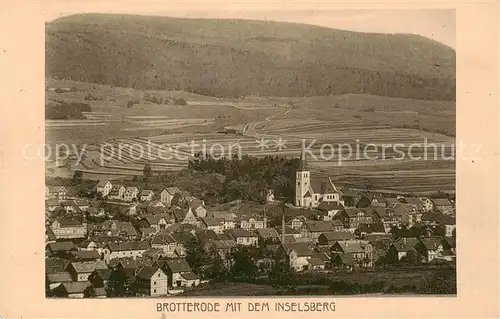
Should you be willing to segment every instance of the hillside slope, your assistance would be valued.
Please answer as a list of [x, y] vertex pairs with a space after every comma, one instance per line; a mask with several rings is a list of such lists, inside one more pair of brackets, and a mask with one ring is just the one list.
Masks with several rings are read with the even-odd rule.
[[143, 89], [164, 89], [188, 91], [206, 95], [231, 97], [245, 95], [302, 96], [356, 93], [438, 100], [455, 100], [455, 50], [421, 36], [371, 34], [343, 31], [309, 25], [245, 20], [225, 20], [191, 19], [126, 15], [85, 14], [58, 19], [46, 25], [46, 73], [48, 77], [67, 79]]

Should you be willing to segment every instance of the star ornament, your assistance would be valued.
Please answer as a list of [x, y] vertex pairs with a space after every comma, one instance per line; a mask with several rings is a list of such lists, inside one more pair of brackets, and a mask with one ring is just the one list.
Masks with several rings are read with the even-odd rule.
[[283, 139], [281, 137], [279, 138], [275, 141], [275, 148], [279, 151], [281, 151], [286, 148], [286, 145], [285, 145], [287, 141]]
[[260, 148], [261, 151], [267, 150], [269, 147], [269, 145], [270, 141], [269, 141], [264, 138], [260, 138], [260, 140], [256, 140], [256, 143], [258, 143], [257, 147]]

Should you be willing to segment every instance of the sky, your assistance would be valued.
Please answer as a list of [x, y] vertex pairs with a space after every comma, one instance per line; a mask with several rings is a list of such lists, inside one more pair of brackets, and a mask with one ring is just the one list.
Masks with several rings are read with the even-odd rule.
[[447, 9], [381, 10], [334, 10], [316, 6], [314, 10], [307, 8], [288, 8], [289, 6], [274, 2], [274, 7], [263, 6], [259, 8], [232, 3], [193, 3], [185, 2], [183, 6], [179, 3], [143, 2], [122, 2], [104, 1], [100, 2], [60, 1], [49, 1], [44, 3], [42, 10], [46, 21], [69, 15], [81, 13], [113, 13], [136, 14], [194, 18], [252, 19], [304, 23], [345, 30], [353, 31], [379, 33], [405, 33], [421, 35], [455, 48], [455, 11]]

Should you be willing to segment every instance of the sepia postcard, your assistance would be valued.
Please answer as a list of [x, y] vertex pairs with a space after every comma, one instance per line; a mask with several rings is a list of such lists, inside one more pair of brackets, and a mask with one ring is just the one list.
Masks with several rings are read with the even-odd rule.
[[7, 39], [0, 51], [6, 100], [1, 109], [1, 267], [0, 317], [168, 318], [174, 316], [211, 317], [306, 316], [438, 318], [459, 317], [490, 318], [499, 317], [498, 290], [499, 135], [498, 80], [498, 3], [414, 3], [399, 1], [385, 3], [295, 2], [140, 2], [42, 1], [4, 4], [2, 34]]

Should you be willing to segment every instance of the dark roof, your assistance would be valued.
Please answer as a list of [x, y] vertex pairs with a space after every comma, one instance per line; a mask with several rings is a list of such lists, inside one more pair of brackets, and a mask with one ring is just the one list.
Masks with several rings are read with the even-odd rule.
[[316, 257], [311, 257], [313, 258], [308, 259], [308, 263], [312, 266], [318, 266], [325, 265], [325, 261], [321, 259]]
[[421, 220], [424, 222], [426, 221], [431, 222], [435, 222], [444, 225], [455, 225], [456, 223], [455, 218], [451, 216], [445, 215], [439, 212], [426, 212], [422, 214]]
[[51, 243], [47, 244], [47, 248], [48, 248], [53, 252], [60, 252], [67, 251], [76, 250], [77, 248], [73, 242], [69, 241], [65, 242], [59, 242]]
[[365, 238], [365, 240], [369, 241], [372, 243], [379, 241], [383, 241], [388, 240], [393, 241], [393, 236], [391, 233], [387, 233], [385, 234], [366, 234], [364, 238]]
[[76, 272], [79, 273], [92, 273], [94, 270], [99, 269], [107, 269], [107, 267], [104, 261], [91, 261], [89, 262], [72, 262], [71, 265]]
[[393, 247], [399, 252], [404, 252], [413, 251], [415, 246], [418, 242], [418, 239], [414, 238], [402, 238], [392, 244]]
[[342, 240], [345, 240], [354, 239], [354, 235], [350, 232], [346, 231], [332, 231], [330, 232], [325, 232], [320, 235], [320, 237], [324, 237], [328, 242], [334, 242]]
[[339, 210], [345, 207], [340, 204], [341, 203], [335, 202], [327, 202], [323, 201], [318, 205], [318, 209], [321, 210], [326, 211]]
[[[292, 235], [296, 234], [300, 234], [301, 232], [291, 227], [286, 225], [285, 228], [285, 234], [287, 235], [291, 234]], [[277, 232], [281, 235], [282, 233], [282, 227], [280, 226], [275, 228]]]
[[45, 259], [45, 271], [47, 274], [52, 273], [62, 272], [66, 271], [66, 269], [70, 262], [67, 260], [60, 258], [50, 258], [50, 257]]
[[60, 204], [58, 200], [56, 199], [47, 199], [46, 201], [46, 205], [49, 206], [59, 206]]
[[91, 286], [91, 285], [88, 281], [82, 282], [84, 281], [80, 282], [76, 281], [77, 282], [72, 282], [62, 283], [62, 285], [68, 294], [75, 294], [84, 293], [84, 292], [87, 288]]
[[140, 192], [140, 196], [147, 196], [151, 194], [152, 192], [153, 194], [155, 193], [151, 190], [144, 190]]
[[176, 233], [172, 233], [171, 236], [177, 243], [185, 245], [189, 243], [192, 240], [197, 238], [191, 233], [185, 232], [174, 232]]
[[215, 245], [216, 249], [228, 249], [236, 247], [237, 245], [236, 241], [235, 241], [231, 239], [225, 239], [223, 240], [214, 240], [213, 243]]
[[343, 197], [357, 197], [359, 193], [358, 191], [352, 190], [347, 190], [343, 192]]
[[151, 241], [151, 245], [162, 245], [171, 244], [177, 242], [171, 237], [173, 236], [163, 233], [159, 233], [155, 235]]
[[224, 222], [224, 220], [219, 218], [202, 218], [202, 220], [207, 227], [210, 226], [222, 226]]
[[148, 242], [144, 241], [135, 241], [131, 242], [127, 242], [111, 243], [107, 244], [111, 251], [123, 251], [142, 250], [146, 250], [150, 248], [150, 246]]
[[282, 246], [287, 254], [289, 254], [293, 251], [295, 251], [298, 255], [299, 256], [310, 256], [314, 255], [312, 250], [307, 243], [283, 243]]
[[348, 254], [344, 254], [340, 253], [341, 254], [335, 254], [334, 259], [337, 258], [339, 258], [342, 264], [347, 265], [354, 265], [354, 260], [352, 255]]
[[57, 221], [59, 222], [61, 227], [75, 227], [82, 226], [82, 222], [74, 218], [68, 217], [62, 217], [64, 218], [59, 218]]
[[158, 269], [157, 267], [145, 266], [146, 267], [142, 267], [137, 273], [137, 277], [142, 279], [146, 279], [149, 280], [155, 274]]
[[334, 246], [339, 246], [342, 250], [343, 252], [348, 254], [351, 253], [359, 253], [364, 252], [364, 247], [362, 243], [362, 242], [355, 240], [350, 240], [346, 241], [337, 241]]
[[[358, 216], [358, 215], [362, 210], [358, 208], [354, 207], [348, 207], [343, 209], [347, 215], [347, 216], [352, 217]], [[366, 214], [371, 211], [367, 210], [364, 210], [362, 211]]]
[[100, 257], [99, 253], [96, 251], [74, 251], [70, 252], [73, 257], [74, 258], [78, 260], [79, 259], [99, 259]]
[[260, 237], [265, 238], [263, 239], [274, 238], [279, 238], [280, 235], [278, 233], [276, 229], [272, 228], [262, 228], [256, 230]]
[[451, 206], [451, 202], [447, 199], [449, 198], [436, 198], [432, 199], [432, 201], [435, 206]]
[[445, 236], [444, 238], [443, 236], [444, 241], [452, 248], [456, 248], [456, 237], [452, 236]]
[[308, 229], [312, 232], [324, 232], [333, 231], [334, 229], [332, 222], [328, 221], [311, 221], [309, 220], [304, 222], [304, 223]]
[[431, 237], [429, 238], [423, 238], [420, 240], [421, 242], [427, 250], [437, 250], [440, 245], [441, 245], [441, 241], [442, 239], [438, 237]]
[[166, 265], [173, 273], [184, 272], [190, 272], [191, 270], [190, 266], [189, 265], [185, 259], [167, 259], [166, 261]]
[[256, 235], [244, 229], [232, 229], [228, 230], [228, 233], [232, 235], [232, 236], [236, 238], [241, 237], [256, 237]]
[[385, 229], [383, 223], [360, 223], [358, 227], [358, 229], [360, 232], [367, 233], [385, 233]]
[[332, 194], [337, 193], [341, 194], [334, 186], [330, 178], [322, 179], [320, 179], [312, 177], [310, 181], [311, 185], [310, 185], [313, 190], [315, 193], [324, 194]]
[[72, 280], [71, 275], [67, 272], [58, 272], [50, 274], [47, 275], [47, 279], [49, 283], [54, 283], [71, 282]]
[[191, 272], [186, 272], [188, 273], [182, 273], [181, 275], [184, 279], [189, 280], [196, 280], [200, 278], [195, 274]]
[[95, 269], [93, 273], [97, 276], [98, 276], [103, 280], [108, 280], [110, 276], [111, 272], [112, 271], [108, 268], [106, 269]]

